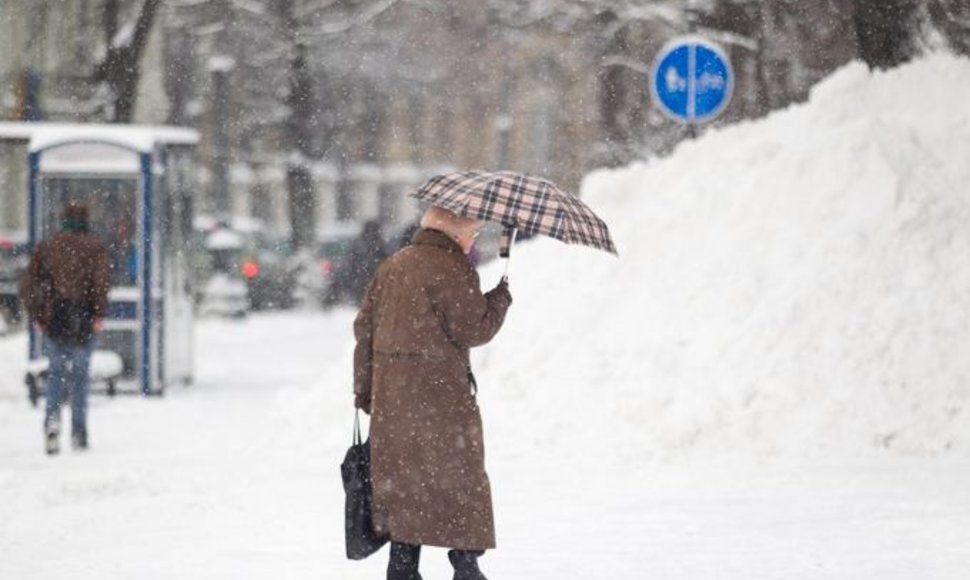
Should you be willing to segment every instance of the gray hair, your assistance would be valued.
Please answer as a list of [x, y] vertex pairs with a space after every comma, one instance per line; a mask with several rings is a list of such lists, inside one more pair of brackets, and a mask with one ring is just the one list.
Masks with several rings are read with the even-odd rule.
[[456, 214], [446, 209], [435, 206], [430, 206], [422, 216], [420, 224], [422, 228], [438, 230], [453, 236], [469, 235], [481, 228], [482, 222], [478, 220]]

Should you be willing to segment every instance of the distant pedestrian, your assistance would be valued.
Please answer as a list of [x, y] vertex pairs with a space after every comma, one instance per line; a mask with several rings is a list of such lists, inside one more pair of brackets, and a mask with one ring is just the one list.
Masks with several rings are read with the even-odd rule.
[[107, 250], [98, 237], [89, 231], [88, 208], [73, 202], [64, 211], [61, 232], [39, 243], [32, 256], [21, 285], [21, 295], [31, 321], [37, 324], [44, 336], [44, 349], [50, 364], [47, 381], [44, 429], [47, 454], [55, 454], [59, 452], [60, 410], [66, 391], [70, 393], [72, 413], [72, 442], [75, 449], [88, 448], [87, 399], [89, 384], [89, 366], [95, 333], [99, 331], [106, 311], [109, 282], [109, 259]]
[[370, 446], [374, 525], [378, 533], [388, 535], [391, 541], [387, 580], [421, 580], [418, 570], [421, 544], [451, 548], [448, 555], [455, 569], [454, 580], [485, 580], [476, 560], [495, 544], [491, 490], [485, 467], [482, 424], [469, 357], [470, 348], [488, 343], [501, 327], [512, 299], [505, 281], [483, 295], [478, 274], [467, 258], [482, 223], [433, 206], [426, 213], [411, 243], [384, 261], [371, 281], [354, 324], [356, 343], [354, 366], [355, 405], [371, 415]]
[[380, 223], [374, 219], [365, 223], [360, 234], [354, 241], [338, 267], [334, 284], [334, 290], [339, 298], [349, 299], [355, 304], [359, 304], [368, 283], [380, 264], [387, 256]]
[[420, 228], [420, 224], [416, 222], [405, 227], [388, 246], [388, 255], [392, 254], [398, 250], [410, 244], [411, 241], [414, 235]]

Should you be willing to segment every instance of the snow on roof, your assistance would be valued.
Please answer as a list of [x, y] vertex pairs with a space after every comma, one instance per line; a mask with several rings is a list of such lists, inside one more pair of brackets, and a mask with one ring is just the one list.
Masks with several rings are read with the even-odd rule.
[[76, 142], [105, 142], [141, 152], [151, 152], [156, 143], [175, 145], [196, 145], [199, 138], [197, 131], [189, 128], [165, 126], [51, 123], [26, 123], [0, 122], [0, 140], [24, 140], [30, 142], [30, 151], [39, 151], [62, 144]]
[[241, 162], [237, 162], [232, 164], [230, 168], [230, 179], [233, 184], [240, 184], [244, 185], [251, 184], [255, 178], [255, 174], [249, 165]]
[[232, 228], [237, 231], [243, 233], [251, 233], [264, 231], [265, 227], [263, 220], [254, 217], [246, 216], [234, 216], [230, 221]]
[[214, 216], [206, 214], [198, 214], [193, 217], [193, 227], [194, 229], [207, 231], [212, 230], [219, 226], [220, 222], [219, 219]]
[[324, 161], [316, 162], [311, 165], [311, 173], [314, 179], [328, 181], [335, 181], [339, 178], [339, 174], [338, 170], [333, 163]]
[[205, 243], [206, 248], [212, 250], [238, 249], [243, 247], [244, 241], [241, 235], [228, 229], [220, 229], [207, 236]]
[[413, 164], [399, 163], [389, 165], [385, 168], [384, 173], [385, 178], [391, 181], [409, 183], [415, 183], [420, 181], [426, 177], [425, 172]]
[[261, 167], [257, 172], [260, 179], [264, 181], [281, 183], [285, 178], [285, 170], [281, 165], [275, 164]]
[[347, 222], [329, 222], [318, 227], [317, 230], [317, 240], [321, 242], [336, 239], [340, 239], [358, 236], [362, 228], [362, 223], [354, 221]]
[[35, 132], [40, 124], [36, 123], [26, 123], [0, 122], [0, 140], [19, 140], [28, 141], [33, 133]]
[[236, 62], [232, 57], [224, 56], [212, 56], [207, 62], [207, 68], [209, 72], [227, 72], [232, 70], [235, 66]]
[[4, 240], [16, 243], [23, 243], [28, 241], [28, 236], [26, 230], [0, 230], [0, 240]]
[[351, 178], [355, 180], [364, 181], [370, 181], [377, 182], [382, 179], [382, 173], [379, 165], [371, 163], [362, 163], [351, 166], [349, 173]]

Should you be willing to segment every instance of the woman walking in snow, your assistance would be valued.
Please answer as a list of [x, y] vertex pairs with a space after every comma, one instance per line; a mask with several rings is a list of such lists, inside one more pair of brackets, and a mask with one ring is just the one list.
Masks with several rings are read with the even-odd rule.
[[450, 548], [448, 556], [455, 569], [454, 580], [485, 580], [476, 562], [485, 550], [496, 547], [490, 485], [484, 466], [483, 431], [469, 359], [469, 349], [489, 342], [500, 329], [512, 300], [505, 280], [488, 293], [482, 294], [477, 273], [467, 258], [482, 223], [433, 206], [424, 215], [411, 243], [381, 264], [367, 290], [355, 322], [355, 405], [371, 415], [370, 438], [374, 525], [379, 533], [389, 535], [392, 543], [387, 580], [421, 580], [418, 568], [422, 544]]

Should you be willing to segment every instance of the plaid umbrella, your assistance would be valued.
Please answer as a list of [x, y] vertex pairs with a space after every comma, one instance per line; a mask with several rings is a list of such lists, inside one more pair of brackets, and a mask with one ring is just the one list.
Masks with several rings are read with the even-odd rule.
[[501, 255], [507, 258], [509, 248], [517, 230], [529, 234], [542, 234], [567, 243], [584, 245], [618, 254], [606, 224], [585, 204], [576, 197], [563, 191], [547, 180], [507, 171], [490, 172], [464, 171], [434, 177], [410, 195], [463, 216], [504, 225], [506, 230], [502, 238]]

